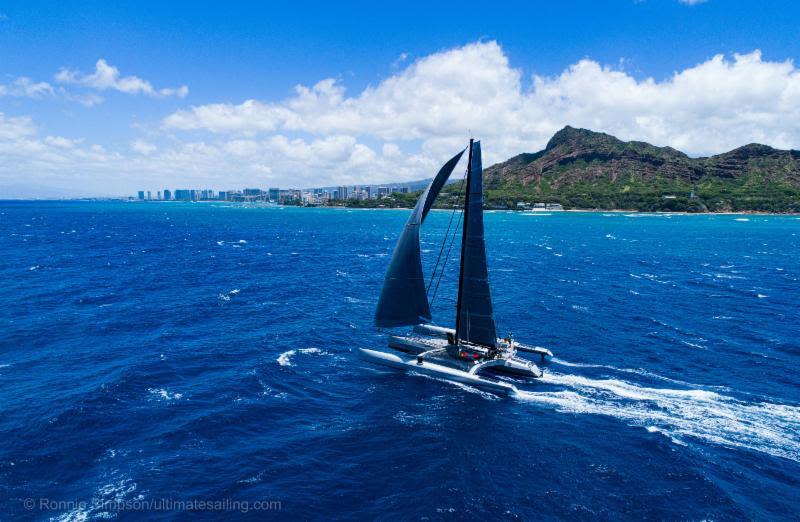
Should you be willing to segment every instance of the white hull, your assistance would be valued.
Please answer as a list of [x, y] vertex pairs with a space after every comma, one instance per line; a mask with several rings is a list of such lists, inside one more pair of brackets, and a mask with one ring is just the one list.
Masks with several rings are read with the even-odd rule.
[[434, 363], [424, 360], [419, 364], [416, 358], [405, 359], [393, 354], [361, 348], [358, 352], [366, 359], [379, 364], [427, 375], [443, 378], [504, 394], [514, 393], [518, 390], [512, 384], [485, 378], [471, 373], [447, 366]]

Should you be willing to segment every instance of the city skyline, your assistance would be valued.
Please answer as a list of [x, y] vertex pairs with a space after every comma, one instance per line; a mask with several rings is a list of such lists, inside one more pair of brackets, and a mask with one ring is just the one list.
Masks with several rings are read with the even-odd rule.
[[265, 188], [250, 188], [226, 190], [202, 189], [184, 189], [138, 190], [135, 196], [127, 196], [127, 200], [150, 201], [218, 201], [246, 202], [298, 203], [303, 204], [326, 204], [335, 201], [381, 199], [395, 193], [407, 194], [414, 190], [413, 185], [401, 184], [389, 184], [385, 185], [342, 185], [335, 188], [329, 187], [324, 187], [301, 189], [288, 189], [275, 187]]

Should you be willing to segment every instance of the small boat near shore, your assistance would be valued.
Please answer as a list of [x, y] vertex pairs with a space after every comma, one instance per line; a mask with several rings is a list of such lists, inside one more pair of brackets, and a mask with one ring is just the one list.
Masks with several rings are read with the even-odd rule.
[[[456, 155], [445, 164], [421, 196], [411, 214], [398, 241], [388, 268], [375, 316], [375, 326], [382, 330], [404, 328], [412, 330], [400, 333], [388, 332], [388, 347], [412, 358], [366, 348], [359, 349], [361, 356], [375, 363], [456, 381], [501, 393], [516, 392], [515, 385], [495, 378], [498, 373], [521, 378], [541, 378], [544, 372], [536, 363], [518, 355], [524, 353], [540, 356], [540, 364], [553, 355], [547, 348], [518, 344], [510, 334], [504, 338], [498, 338], [491, 295], [486, 257], [483, 220], [482, 164], [480, 142], [470, 139], [469, 147]], [[430, 282], [426, 282], [422, 267], [420, 243], [420, 228], [449, 177], [466, 150], [468, 150], [468, 163], [464, 181], [464, 208], [453, 228], [454, 209]], [[461, 221], [461, 250], [455, 323], [455, 329], [433, 325], [429, 298], [434, 299]], [[449, 248], [445, 249], [452, 230]]]

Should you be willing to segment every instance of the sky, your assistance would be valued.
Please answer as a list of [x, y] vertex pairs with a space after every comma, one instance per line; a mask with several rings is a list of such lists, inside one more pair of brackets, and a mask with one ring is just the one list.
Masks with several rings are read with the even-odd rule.
[[693, 156], [717, 154], [751, 142], [800, 150], [800, 2], [785, 0], [582, 0], [506, 2], [201, 2], [0, 2], [0, 197], [125, 196], [140, 190], [265, 187], [300, 188], [346, 184], [372, 184], [429, 178], [473, 136], [481, 139], [485, 166], [543, 148], [552, 134], [567, 125], [611, 133], [619, 138], [672, 146]]

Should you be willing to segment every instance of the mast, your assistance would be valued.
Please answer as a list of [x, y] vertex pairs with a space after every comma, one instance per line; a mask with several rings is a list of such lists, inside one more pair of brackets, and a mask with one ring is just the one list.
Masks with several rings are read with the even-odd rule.
[[465, 192], [464, 209], [461, 252], [460, 263], [458, 287], [458, 292], [456, 310], [456, 323], [454, 339], [454, 344], [458, 344], [460, 330], [461, 326], [460, 321], [463, 293], [463, 279], [466, 253], [468, 213], [470, 193], [470, 184], [473, 153], [473, 138], [470, 138], [467, 171]]

